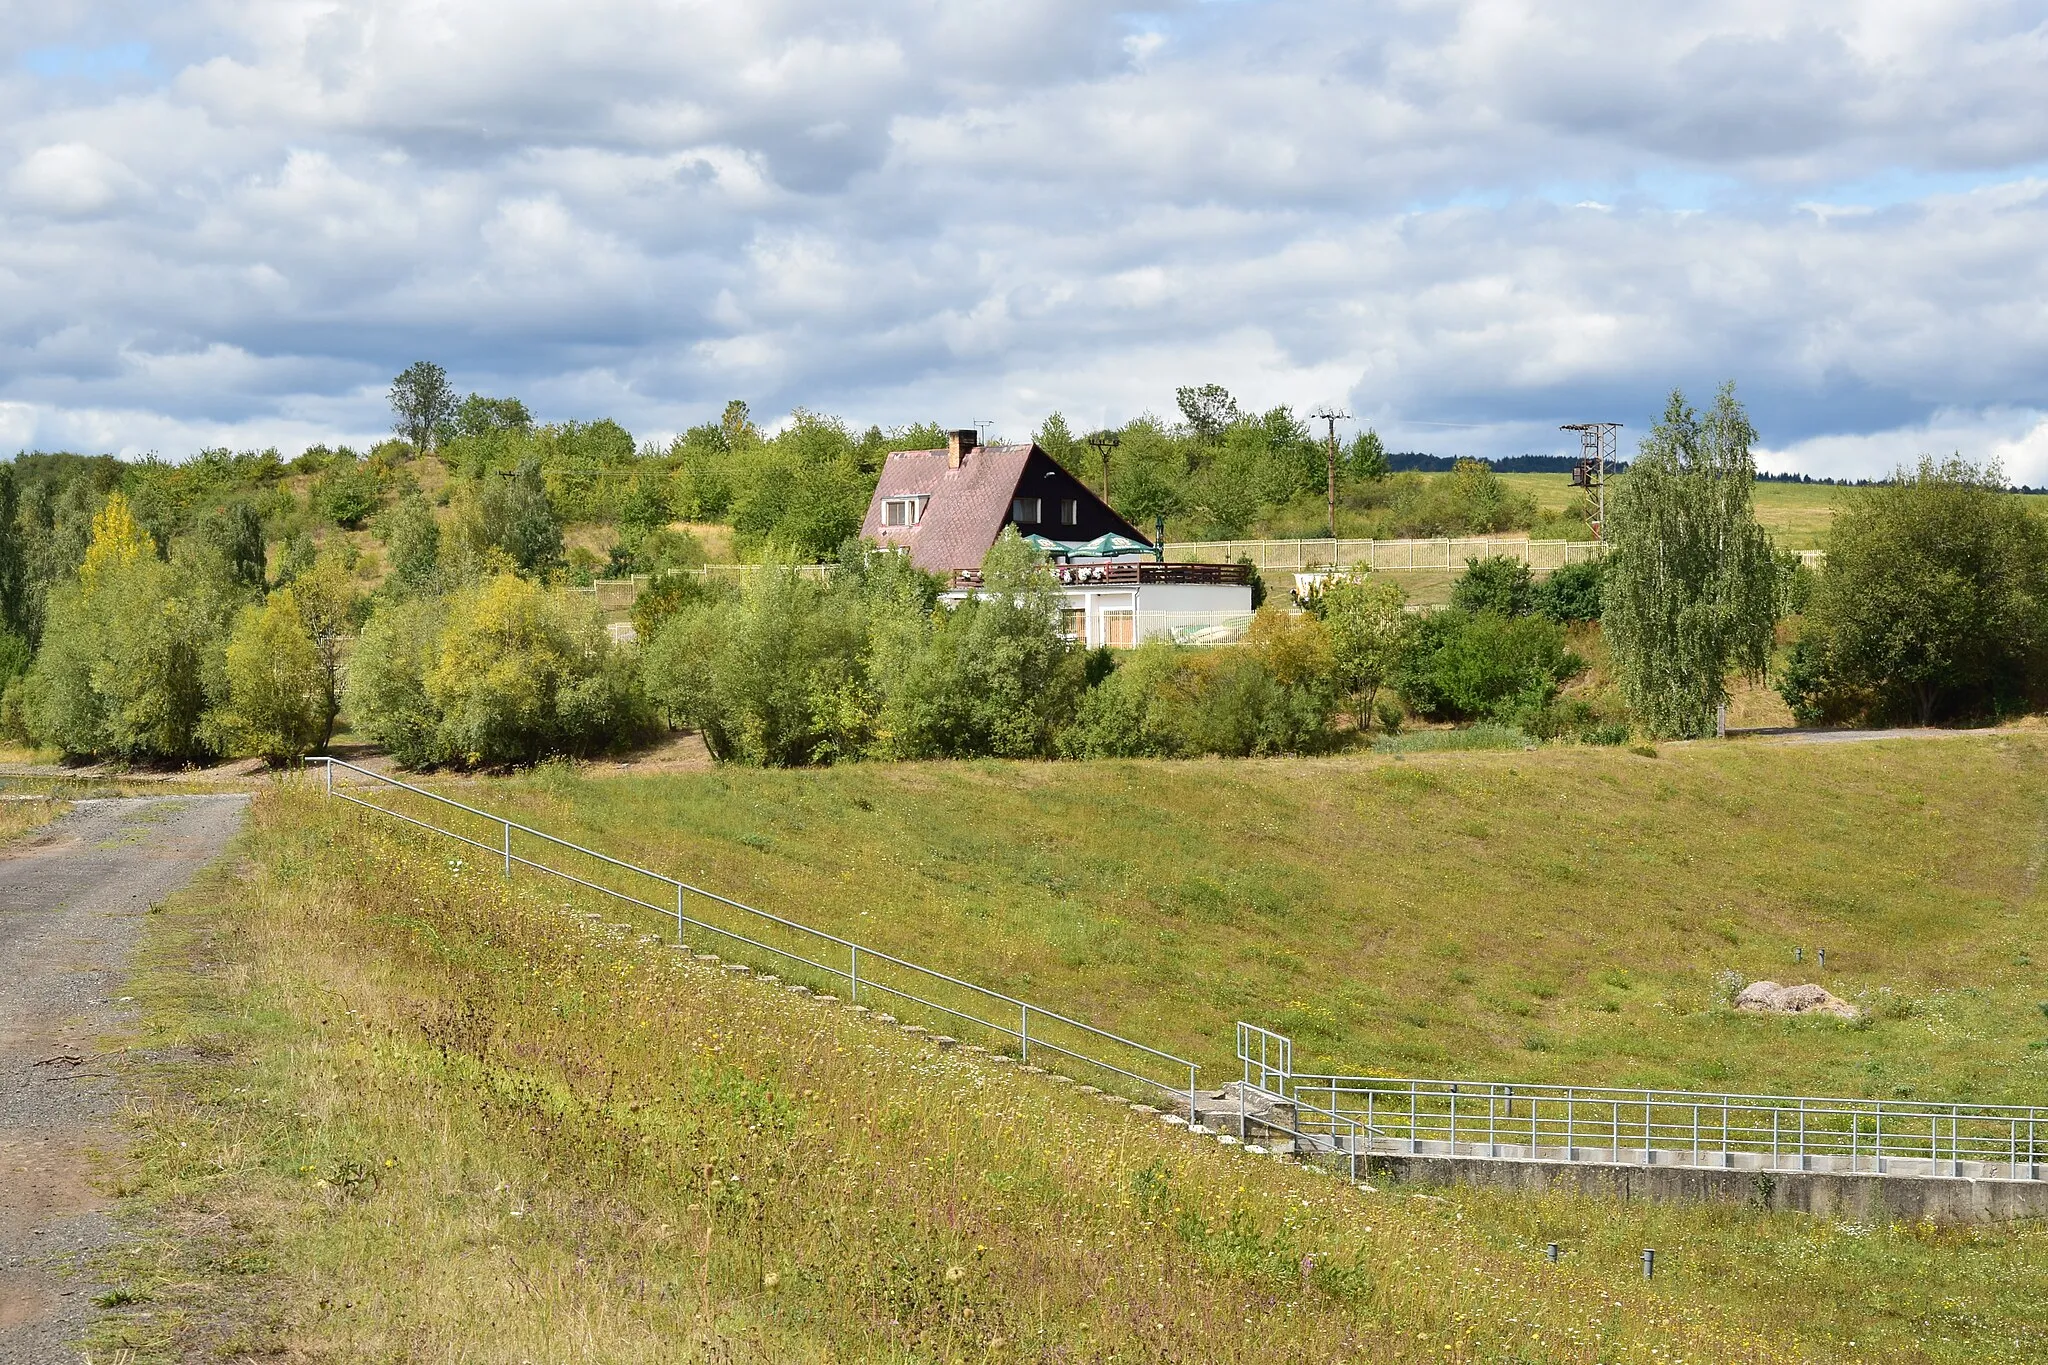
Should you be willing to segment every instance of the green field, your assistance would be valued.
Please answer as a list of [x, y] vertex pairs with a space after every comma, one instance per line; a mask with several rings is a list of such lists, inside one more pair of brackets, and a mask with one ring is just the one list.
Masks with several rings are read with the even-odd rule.
[[[2036, 1359], [2048, 1322], [2043, 1228], [1848, 1227], [1732, 1206], [1643, 1205], [1462, 1190], [1370, 1189], [1178, 1133], [1160, 1122], [705, 965], [582, 918], [592, 902], [529, 876], [510, 882], [443, 841], [289, 788], [262, 795], [236, 859], [152, 917], [132, 1056], [138, 1153], [119, 1174], [121, 1237], [92, 1360], [973, 1361], [1999, 1362]], [[1429, 976], [1448, 1008], [1407, 1003], [1360, 1038], [1420, 1031], [1470, 1060], [1518, 1056], [1515, 1040], [1452, 1024], [1482, 994], [1511, 989], [1499, 1019], [1575, 1037], [1589, 1064], [1622, 1070], [1666, 980], [1611, 964], [1687, 950], [1666, 904], [1613, 919], [1626, 896], [1532, 866], [1517, 890], [1505, 846], [1546, 838], [1559, 817], [1534, 793], [1571, 776], [1598, 790], [1594, 867], [1701, 889], [1708, 843], [1682, 829], [1761, 827], [1726, 789], [1767, 760], [1678, 756], [1510, 771], [1485, 754], [1443, 764], [931, 767], [653, 782], [537, 777], [484, 793], [600, 830], [767, 898], [816, 861], [799, 909], [936, 951], [941, 927], [982, 975], [1029, 968], [1040, 994], [1076, 994], [1101, 1011], [1134, 989], [1132, 1025], [1195, 1040], [1229, 1010], [1199, 980], [1215, 965], [1251, 973], [1255, 991], [1329, 969], [1340, 994], [1392, 990], [1383, 957]], [[1944, 1001], [1983, 979], [2016, 989], [2005, 907], [2031, 900], [2033, 822], [2007, 829], [1998, 849], [1903, 870], [1942, 835], [1985, 836], [1961, 772], [1978, 765], [2016, 813], [2040, 778], [2033, 742], [1975, 740], [1813, 755], [1825, 776], [1798, 816], [1820, 845], [1761, 889], [1753, 876], [1706, 917], [1823, 925], [1930, 929], [1941, 968], [1914, 978], [1915, 999]], [[1848, 895], [1849, 825], [1872, 821], [1881, 837], [1924, 827], [1865, 889], [1912, 902], [1899, 912]], [[1720, 1022], [1721, 1045], [1750, 1059], [1834, 1050], [1833, 1036], [1795, 1026], [1771, 1040]], [[1990, 1010], [1912, 1016], [1956, 1054], [1995, 1044]], [[1313, 921], [1357, 877], [1380, 910], [1372, 933]], [[1450, 921], [1435, 881], [1453, 861], [1481, 864]], [[1334, 826], [1373, 842], [1338, 860], [1302, 854]], [[1356, 817], [1443, 826], [1432, 846]], [[1860, 1040], [1937, 1065], [1883, 1026]], [[1625, 801], [1648, 803], [1645, 822], [1610, 827]], [[1653, 1285], [1635, 1269], [1643, 1246], [1660, 1251]], [[1177, 952], [1141, 942], [1174, 931]]]

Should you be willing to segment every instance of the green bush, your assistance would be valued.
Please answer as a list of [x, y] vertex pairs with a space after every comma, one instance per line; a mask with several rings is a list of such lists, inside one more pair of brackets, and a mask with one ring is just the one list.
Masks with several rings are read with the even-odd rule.
[[328, 722], [327, 680], [319, 650], [291, 587], [276, 591], [263, 605], [244, 607], [226, 647], [224, 660], [225, 702], [208, 716], [208, 731], [223, 752], [254, 752], [274, 764], [297, 761], [325, 739]]
[[2005, 490], [2000, 471], [1954, 459], [1901, 471], [1888, 483], [1852, 491], [1827, 531], [1825, 568], [1813, 584], [1803, 632], [1780, 678], [1780, 691], [1800, 719], [1920, 722], [2010, 714], [2048, 699], [2048, 525]]
[[1534, 586], [1533, 610], [1554, 621], [1564, 624], [1585, 623], [1599, 620], [1602, 614], [1605, 573], [1605, 560], [1596, 558], [1568, 563], [1552, 571]]
[[1435, 537], [1485, 534], [1529, 526], [1536, 515], [1533, 498], [1513, 492], [1484, 461], [1459, 460], [1448, 475], [1425, 480], [1415, 476], [1397, 477], [1389, 502], [1393, 533], [1404, 536]]
[[355, 728], [385, 745], [405, 766], [530, 763], [548, 756], [594, 754], [632, 741], [647, 733], [651, 717], [635, 661], [613, 645], [593, 605], [509, 574], [497, 574], [443, 600], [419, 599], [393, 604], [370, 618], [349, 671], [346, 709]]
[[64, 585], [51, 593], [42, 646], [23, 686], [24, 720], [32, 737], [73, 757], [111, 757], [132, 761], [189, 761], [209, 755], [214, 748], [203, 726], [210, 700], [223, 691], [222, 654], [228, 623], [242, 598], [209, 574], [211, 562], [180, 554], [171, 564], [149, 556], [98, 565], [90, 582]]
[[1536, 608], [1538, 597], [1531, 569], [1524, 561], [1506, 556], [1467, 559], [1467, 571], [1452, 585], [1451, 606], [1467, 612], [1490, 612], [1503, 617], [1529, 616]]
[[1153, 640], [1126, 655], [1109, 675], [1085, 694], [1072, 728], [1061, 738], [1060, 751], [1074, 757], [1185, 757], [1206, 754], [1235, 757], [1323, 751], [1335, 742], [1336, 697], [1329, 641], [1322, 624], [1313, 618], [1292, 618], [1282, 612], [1264, 612], [1244, 645], [1191, 648]]
[[1542, 617], [1506, 618], [1490, 612], [1472, 613], [1452, 607], [1421, 618], [1392, 680], [1403, 699], [1415, 713], [1438, 720], [1505, 719], [1549, 704], [1563, 681], [1584, 670], [1584, 662], [1566, 649], [1562, 627]]

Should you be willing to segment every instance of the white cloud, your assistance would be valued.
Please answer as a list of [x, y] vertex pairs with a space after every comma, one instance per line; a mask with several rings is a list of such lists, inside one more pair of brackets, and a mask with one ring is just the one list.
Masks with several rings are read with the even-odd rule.
[[1945, 8], [1857, 0], [1681, 6], [1668, 1], [1159, 4], [1139, 19], [1099, 0], [721, 4], [711, 0], [215, 0], [133, 13], [131, 34], [45, 11], [11, 41], [36, 44], [0, 73], [0, 441], [180, 450], [179, 442], [306, 440], [382, 430], [385, 378], [420, 355], [441, 359], [464, 387], [519, 393], [548, 416], [615, 415], [640, 432], [672, 431], [743, 395], [765, 414], [802, 404], [866, 421], [989, 419], [1023, 432], [1053, 406], [1092, 423], [1170, 407], [1175, 384], [1219, 380], [1251, 404], [1343, 402], [1406, 445], [1481, 454], [1557, 448], [1556, 422], [1593, 415], [1646, 423], [1674, 384], [1698, 393], [1737, 378], [1777, 458], [1874, 473], [1934, 438], [2048, 482], [2039, 417], [2048, 398], [2048, 24], [2018, 0]]

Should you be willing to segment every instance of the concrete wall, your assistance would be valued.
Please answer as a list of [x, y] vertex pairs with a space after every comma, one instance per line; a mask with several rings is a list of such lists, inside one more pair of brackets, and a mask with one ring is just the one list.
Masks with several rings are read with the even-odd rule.
[[1571, 1164], [1461, 1156], [1377, 1155], [1367, 1158], [1368, 1179], [1392, 1183], [1459, 1184], [1519, 1191], [1563, 1190], [1616, 1199], [1715, 1201], [1863, 1222], [1930, 1220], [1939, 1223], [1977, 1223], [2048, 1217], [2048, 1182], [1951, 1178], [1927, 1178], [1788, 1171], [1767, 1172], [1585, 1163]]

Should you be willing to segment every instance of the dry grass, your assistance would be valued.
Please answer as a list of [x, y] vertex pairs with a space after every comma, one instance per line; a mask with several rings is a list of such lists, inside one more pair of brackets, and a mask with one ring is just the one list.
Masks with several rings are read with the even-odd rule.
[[16, 841], [58, 818], [69, 809], [69, 801], [60, 796], [12, 794], [0, 799], [0, 847]]
[[[146, 1072], [138, 1174], [126, 1210], [140, 1240], [111, 1266], [127, 1304], [104, 1322], [96, 1345], [144, 1360], [270, 1355], [299, 1360], [1294, 1361], [1306, 1360], [1697, 1361], [1855, 1358], [1802, 1323], [1805, 1290], [1776, 1273], [1793, 1256], [1824, 1283], [1840, 1258], [1802, 1222], [1728, 1210], [1679, 1218], [1558, 1199], [1410, 1198], [1226, 1149], [1016, 1069], [941, 1051], [872, 1020], [726, 974], [589, 922], [538, 887], [464, 869], [421, 836], [286, 792], [258, 800], [245, 866], [180, 900], [153, 923], [154, 968], [135, 986], [150, 1010], [145, 1046], [171, 1058]], [[1670, 1275], [1647, 1287], [1634, 1275], [1635, 1248], [1649, 1226], [1662, 1234]], [[1739, 1231], [1757, 1242], [1748, 1261], [1687, 1255]], [[1890, 1254], [1925, 1261], [1929, 1239], [1905, 1229]], [[1539, 1246], [1562, 1236], [1573, 1252], [1565, 1267], [1546, 1266]]]

